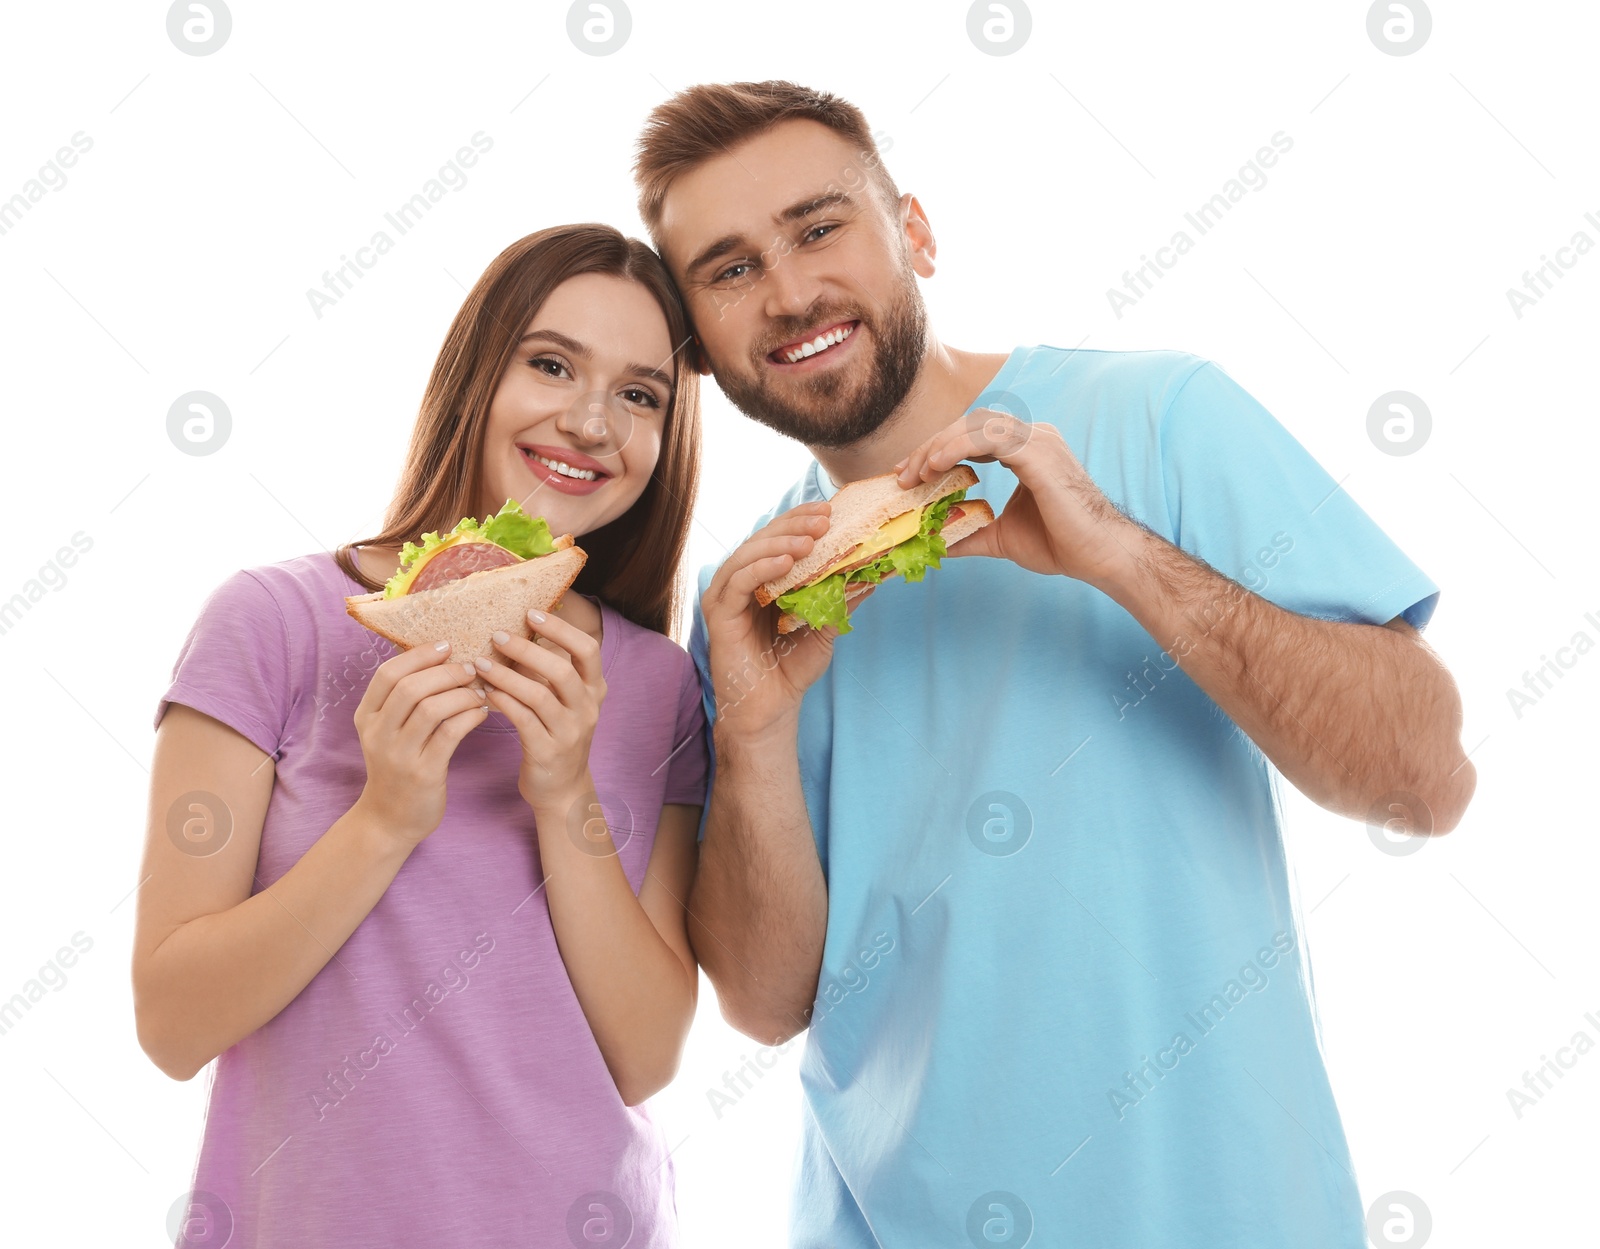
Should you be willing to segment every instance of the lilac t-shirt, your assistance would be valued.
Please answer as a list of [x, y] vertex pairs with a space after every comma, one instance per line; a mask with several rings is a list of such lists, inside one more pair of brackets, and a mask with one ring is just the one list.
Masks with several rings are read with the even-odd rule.
[[[447, 808], [441, 824], [411, 855], [376, 906], [326, 966], [279, 1015], [223, 1053], [216, 1063], [194, 1186], [197, 1206], [219, 1197], [234, 1228], [229, 1247], [483, 1246], [627, 1243], [635, 1249], [677, 1245], [672, 1163], [661, 1132], [644, 1107], [627, 1107], [615, 1088], [559, 953], [544, 893], [533, 814], [517, 790], [520, 743], [508, 719], [495, 711], [460, 744], [449, 767]], [[280, 879], [359, 797], [366, 771], [352, 716], [377, 666], [397, 650], [346, 615], [344, 596], [366, 592], [323, 553], [238, 572], [211, 594], [183, 647], [154, 721], [178, 701], [231, 726], [276, 760], [276, 778], [261, 835], [256, 891]], [[589, 766], [627, 878], [639, 893], [663, 803], [704, 804], [707, 764], [704, 716], [695, 669], [682, 648], [600, 603], [606, 697], [592, 743]]]

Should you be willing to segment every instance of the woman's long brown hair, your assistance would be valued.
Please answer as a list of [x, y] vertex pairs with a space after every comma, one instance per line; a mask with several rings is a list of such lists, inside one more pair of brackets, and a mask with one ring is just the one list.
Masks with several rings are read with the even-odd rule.
[[491, 402], [529, 322], [560, 283], [582, 274], [609, 274], [643, 284], [661, 307], [674, 348], [674, 388], [666, 411], [660, 459], [642, 495], [626, 513], [578, 540], [589, 558], [572, 589], [597, 596], [636, 624], [672, 636], [685, 592], [681, 569], [699, 477], [700, 437], [699, 378], [684, 350], [692, 334], [679, 297], [663, 262], [647, 245], [603, 224], [577, 224], [538, 231], [509, 246], [491, 263], [469, 293], [451, 325], [427, 385], [400, 480], [380, 535], [340, 547], [334, 558], [346, 574], [372, 591], [383, 587], [362, 572], [355, 558], [355, 546], [395, 547], [428, 531], [446, 531], [479, 508], [484, 446]]

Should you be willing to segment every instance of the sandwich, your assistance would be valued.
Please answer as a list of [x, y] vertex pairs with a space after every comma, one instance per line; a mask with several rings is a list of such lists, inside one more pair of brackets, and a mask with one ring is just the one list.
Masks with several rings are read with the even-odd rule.
[[[348, 613], [360, 623], [404, 650], [446, 639], [452, 643], [451, 660], [465, 662], [496, 655], [491, 636], [498, 631], [529, 639], [528, 610], [554, 611], [587, 559], [570, 534], [553, 537], [545, 519], [528, 515], [515, 500], [508, 500], [499, 512], [481, 522], [469, 515], [446, 534], [424, 533], [421, 546], [407, 540], [402, 549], [399, 568], [380, 592], [345, 598]], [[481, 678], [472, 687], [482, 688]]]
[[816, 628], [833, 626], [842, 634], [850, 632], [848, 605], [870, 587], [898, 574], [909, 582], [921, 581], [928, 567], [938, 567], [949, 546], [994, 520], [993, 509], [982, 499], [966, 500], [966, 491], [979, 480], [971, 465], [959, 464], [940, 478], [901, 490], [893, 472], [843, 485], [831, 498], [830, 525], [808, 555], [795, 563], [788, 573], [757, 588], [756, 597], [763, 607], [775, 602], [780, 610], [778, 632], [783, 635], [806, 625]]

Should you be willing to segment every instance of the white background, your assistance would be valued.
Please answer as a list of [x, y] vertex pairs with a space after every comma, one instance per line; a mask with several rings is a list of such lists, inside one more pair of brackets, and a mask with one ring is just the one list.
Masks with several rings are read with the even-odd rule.
[[[1585, 656], [1520, 717], [1506, 693], [1580, 631], [1600, 642], [1600, 591], [1591, 547], [1599, 252], [1589, 254], [1519, 319], [1505, 293], [1581, 229], [1599, 243], [1593, 5], [1436, 5], [1428, 43], [1406, 57], [1377, 50], [1361, 3], [1036, 5], [1029, 42], [1006, 57], [977, 50], [961, 4], [635, 5], [626, 46], [601, 58], [577, 50], [561, 4], [338, 6], [240, 3], [226, 45], [202, 57], [175, 48], [160, 4], [11, 5], [0, 42], [0, 198], [20, 191], [78, 131], [93, 145], [0, 240], [0, 340], [5, 360], [7, 549], [0, 599], [9, 598], [78, 529], [94, 546], [0, 641], [6, 702], [4, 871], [0, 871], [0, 1000], [17, 991], [79, 931], [94, 947], [0, 1042], [7, 1243], [164, 1244], [167, 1210], [190, 1183], [207, 1079], [174, 1085], [144, 1058], [133, 1037], [128, 965], [155, 703], [203, 596], [233, 571], [367, 536], [387, 502], [428, 371], [466, 286], [509, 241], [552, 223], [601, 219], [640, 235], [629, 171], [633, 138], [651, 106], [694, 81], [787, 77], [844, 94], [888, 137], [890, 172], [921, 199], [939, 238], [940, 273], [923, 285], [937, 333], [958, 347], [1001, 352], [1019, 343], [1189, 350], [1218, 361], [1277, 416], [1445, 591], [1428, 638], [1458, 678], [1479, 791], [1459, 830], [1403, 858], [1293, 795], [1288, 836], [1312, 952], [1328, 1062], [1365, 1200], [1401, 1189], [1427, 1202], [1438, 1246], [1575, 1243], [1591, 1216], [1600, 1053], [1586, 1055], [1519, 1120], [1506, 1093], [1580, 1031], [1600, 1042], [1600, 964], [1595, 952], [1594, 696], [1600, 657]], [[707, 984], [685, 1065], [655, 1106], [675, 1151], [685, 1245], [781, 1245], [798, 1120], [797, 1043], [744, 1101], [717, 1117], [706, 1092], [756, 1048], [722, 1024]], [[744, 420], [707, 386], [705, 481], [690, 563], [718, 561], [807, 464], [807, 453]], [[479, 130], [494, 144], [468, 177], [320, 319], [305, 295]], [[1280, 130], [1293, 149], [1148, 295], [1118, 317], [1105, 294]], [[232, 412], [230, 439], [210, 456], [180, 454], [166, 432], [168, 406], [192, 389], [216, 393]], [[1433, 433], [1415, 454], [1385, 455], [1367, 435], [1368, 407], [1397, 388], [1425, 400]]]

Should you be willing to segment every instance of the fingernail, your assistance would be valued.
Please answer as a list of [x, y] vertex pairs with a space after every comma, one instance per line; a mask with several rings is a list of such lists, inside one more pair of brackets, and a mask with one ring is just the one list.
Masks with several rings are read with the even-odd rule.
[[545, 621], [545, 613], [537, 609], [530, 609], [528, 612], [528, 618], [535, 623], [541, 623]]
[[443, 640], [435, 644], [434, 649], [436, 652], [443, 653], [450, 649], [451, 643], [447, 640]]
[[469, 676], [476, 676], [477, 670], [473, 664], [464, 662], [461, 666], [462, 666], [465, 672]]
[[479, 657], [474, 662], [478, 671], [486, 673], [490, 671], [492, 667], [491, 663], [487, 658]]
[[909, 461], [909, 457], [900, 460], [895, 466], [897, 472], [904, 469]]
[[495, 631], [492, 635], [492, 640], [497, 644], [503, 645], [509, 641], [509, 634], [504, 631]]

